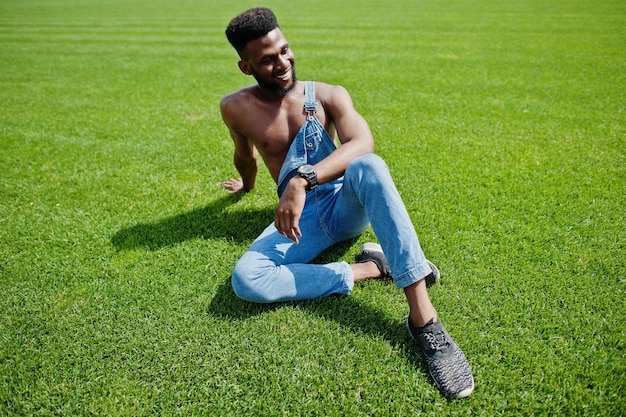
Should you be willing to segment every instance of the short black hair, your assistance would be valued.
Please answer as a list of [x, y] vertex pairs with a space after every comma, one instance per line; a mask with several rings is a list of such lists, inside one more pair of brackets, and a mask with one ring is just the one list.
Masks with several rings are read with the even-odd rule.
[[238, 53], [241, 55], [249, 41], [256, 39], [265, 35], [279, 26], [275, 15], [270, 9], [263, 7], [257, 7], [246, 10], [232, 19], [226, 29], [226, 35], [228, 40]]

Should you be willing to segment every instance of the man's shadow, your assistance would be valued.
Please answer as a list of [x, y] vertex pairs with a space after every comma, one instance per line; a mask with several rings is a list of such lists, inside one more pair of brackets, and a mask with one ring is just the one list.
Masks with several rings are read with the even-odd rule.
[[[350, 329], [355, 333], [368, 334], [383, 338], [401, 350], [404, 357], [416, 368], [428, 373], [427, 369], [417, 347], [408, 336], [406, 325], [404, 321], [400, 322], [384, 316], [381, 312], [371, 307], [359, 303], [349, 296], [337, 295], [312, 300], [264, 304], [253, 303], [245, 301], [236, 296], [231, 286], [229, 276], [218, 288], [208, 307], [208, 313], [213, 316], [232, 321], [243, 320], [290, 305], [303, 307], [307, 311], [325, 319], [334, 321]], [[358, 239], [352, 239], [329, 248], [312, 261], [312, 263], [326, 263], [335, 261], [343, 256]]]
[[260, 209], [243, 209], [236, 207], [236, 203], [244, 196], [240, 194], [230, 194], [206, 206], [184, 213], [152, 222], [140, 223], [123, 229], [117, 232], [111, 239], [113, 246], [118, 250], [127, 250], [141, 247], [154, 250], [175, 245], [196, 238], [214, 239], [227, 237], [239, 242], [245, 241], [255, 237], [270, 223], [273, 217], [273, 209], [269, 207]]
[[[273, 208], [252, 209], [235, 207], [243, 195], [233, 194], [222, 198], [204, 207], [174, 216], [152, 222], [140, 223], [120, 230], [110, 239], [116, 250], [128, 250], [141, 247], [153, 250], [171, 246], [196, 238], [211, 239], [229, 237], [238, 242], [251, 241], [273, 220]], [[228, 320], [243, 320], [290, 304], [302, 306], [308, 311], [326, 319], [335, 321], [356, 332], [381, 336], [394, 345], [401, 347], [407, 359], [417, 368], [425, 369], [421, 357], [408, 338], [405, 325], [386, 317], [380, 312], [368, 306], [362, 305], [349, 296], [333, 296], [312, 300], [287, 303], [261, 304], [247, 302], [237, 297], [233, 291], [228, 277], [220, 285], [208, 308], [208, 314]], [[326, 263], [335, 261], [345, 255], [357, 239], [353, 239], [334, 246], [320, 254], [312, 263]]]

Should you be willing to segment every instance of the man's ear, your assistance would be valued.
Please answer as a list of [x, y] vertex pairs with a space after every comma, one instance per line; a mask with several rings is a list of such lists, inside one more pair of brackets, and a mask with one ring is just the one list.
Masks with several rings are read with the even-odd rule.
[[251, 75], [252, 74], [252, 70], [250, 65], [247, 61], [241, 60], [237, 62], [240, 69], [243, 73], [247, 75]]

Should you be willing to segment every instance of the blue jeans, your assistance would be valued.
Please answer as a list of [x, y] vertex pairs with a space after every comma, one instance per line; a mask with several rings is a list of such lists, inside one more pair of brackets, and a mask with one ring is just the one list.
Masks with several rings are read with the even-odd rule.
[[396, 286], [401, 289], [422, 279], [432, 272], [426, 261], [412, 223], [384, 161], [374, 154], [367, 154], [350, 163], [343, 177], [336, 181], [322, 185], [313, 191], [307, 192], [305, 207], [300, 220], [301, 237], [299, 245], [277, 232], [273, 223], [264, 230], [238, 262], [232, 276], [232, 285], [235, 292], [241, 299], [262, 303], [319, 298], [333, 294], [350, 294], [354, 284], [354, 277], [348, 262], [337, 262], [321, 265], [308, 263], [323, 251], [336, 243], [356, 237], [371, 224], [388, 260]]

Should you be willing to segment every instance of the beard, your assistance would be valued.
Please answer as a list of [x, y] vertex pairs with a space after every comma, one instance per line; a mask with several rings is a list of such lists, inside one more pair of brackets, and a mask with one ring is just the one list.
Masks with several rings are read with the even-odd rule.
[[295, 64], [292, 64], [292, 70], [291, 68], [292, 78], [292, 83], [289, 87], [285, 87], [275, 82], [269, 82], [261, 78], [257, 73], [253, 71], [252, 74], [261, 88], [262, 88], [273, 93], [275, 93], [281, 97], [285, 97], [296, 85], [297, 77], [296, 78]]

